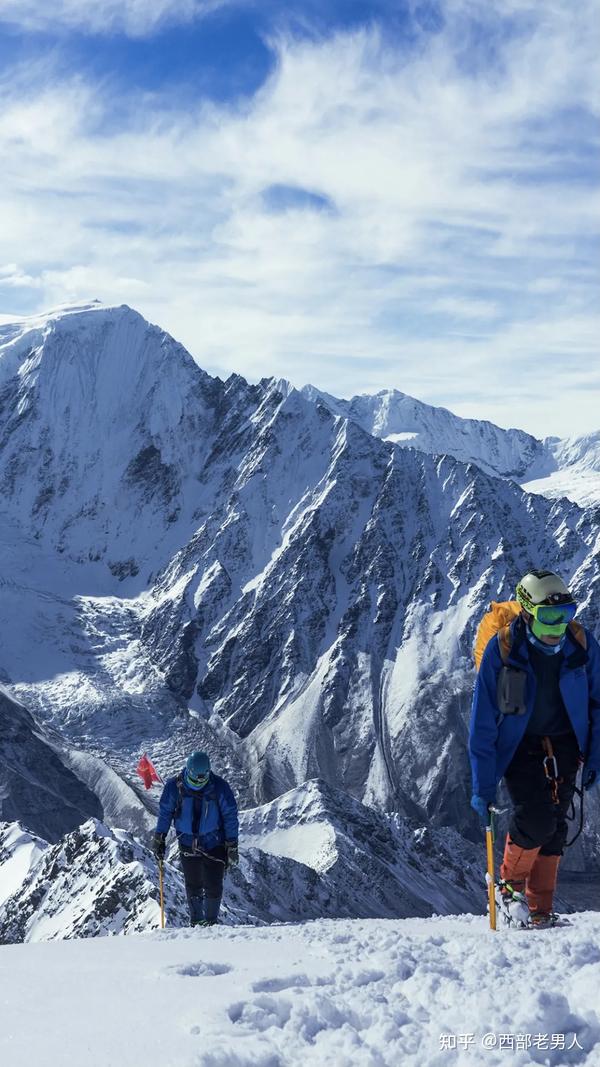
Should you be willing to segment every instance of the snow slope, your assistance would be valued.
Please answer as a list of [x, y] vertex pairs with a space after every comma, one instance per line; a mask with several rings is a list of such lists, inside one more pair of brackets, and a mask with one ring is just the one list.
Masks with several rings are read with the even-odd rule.
[[19, 892], [23, 884], [46, 850], [49, 846], [46, 842], [34, 836], [17, 823], [0, 823], [0, 908], [15, 893]]
[[522, 483], [524, 489], [529, 492], [541, 493], [551, 498], [565, 497], [585, 507], [597, 506], [600, 502], [600, 431], [593, 433], [565, 439], [548, 439], [546, 444], [555, 461], [556, 469], [544, 476], [536, 475], [535, 471], [530, 471]]
[[[397, 920], [326, 920], [265, 928], [221, 927], [208, 931], [167, 930], [152, 934], [2, 948], [0, 1062], [11, 1067], [28, 1067], [34, 1062], [59, 1067], [129, 1067], [133, 1063], [152, 1063], [184, 1067], [350, 1067], [480, 1067], [530, 1067], [534, 1065], [596, 1067], [600, 1061], [600, 917], [588, 912], [575, 917], [573, 927], [553, 931], [514, 933], [490, 932], [483, 916]], [[455, 1051], [442, 1047], [454, 1038]]]

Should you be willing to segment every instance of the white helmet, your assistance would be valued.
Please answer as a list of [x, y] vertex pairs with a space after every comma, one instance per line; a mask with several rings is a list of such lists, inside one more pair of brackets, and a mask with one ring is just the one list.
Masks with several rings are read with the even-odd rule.
[[516, 589], [516, 598], [526, 612], [533, 614], [532, 609], [535, 605], [545, 604], [554, 605], [573, 603], [574, 599], [565, 583], [556, 573], [546, 570], [534, 570], [527, 573], [521, 580]]

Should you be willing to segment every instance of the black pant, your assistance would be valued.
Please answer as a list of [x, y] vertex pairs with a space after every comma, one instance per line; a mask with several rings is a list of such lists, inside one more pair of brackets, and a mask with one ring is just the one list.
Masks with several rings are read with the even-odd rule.
[[224, 847], [220, 846], [207, 851], [206, 855], [199, 853], [193, 853], [191, 847], [180, 846], [180, 858], [188, 895], [195, 896], [205, 896], [211, 898], [221, 898], [223, 890], [223, 882], [225, 869], [226, 851]]
[[580, 754], [577, 740], [573, 732], [550, 737], [558, 769], [558, 803], [553, 802], [551, 785], [544, 772], [543, 759], [546, 754], [542, 745], [542, 738], [536, 735], [525, 735], [504, 775], [509, 794], [514, 806], [509, 826], [509, 836], [514, 843], [525, 849], [532, 849], [540, 846], [540, 853], [544, 855], [562, 855], [568, 834], [568, 824], [566, 819], [574, 794]]
[[191, 923], [193, 925], [207, 921], [216, 922], [218, 918], [223, 890], [223, 881], [226, 868], [226, 850], [221, 845], [204, 853], [194, 853], [192, 847], [180, 846], [180, 858], [184, 875]]

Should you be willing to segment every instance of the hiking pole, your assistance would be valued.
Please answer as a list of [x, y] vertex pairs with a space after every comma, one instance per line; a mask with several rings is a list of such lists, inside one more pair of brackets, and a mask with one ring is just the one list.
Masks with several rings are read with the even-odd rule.
[[159, 888], [160, 900], [161, 922], [161, 929], [165, 928], [164, 894], [163, 864], [163, 860], [159, 859], [158, 863], [159, 875]]
[[494, 829], [493, 825], [494, 809], [490, 806], [488, 809], [488, 822], [486, 830], [487, 866], [486, 879], [488, 891], [490, 929], [496, 931], [496, 914], [495, 881], [494, 854], [493, 848], [494, 844]]

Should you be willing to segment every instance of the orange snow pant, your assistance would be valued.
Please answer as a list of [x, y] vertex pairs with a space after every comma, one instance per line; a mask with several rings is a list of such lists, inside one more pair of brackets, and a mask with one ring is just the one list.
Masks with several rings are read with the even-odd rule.
[[525, 891], [529, 908], [533, 911], [551, 912], [553, 908], [553, 898], [561, 856], [541, 854], [539, 847], [532, 849], [524, 849], [514, 843], [507, 834], [503, 860], [500, 871], [501, 877], [507, 881], [517, 890]]

